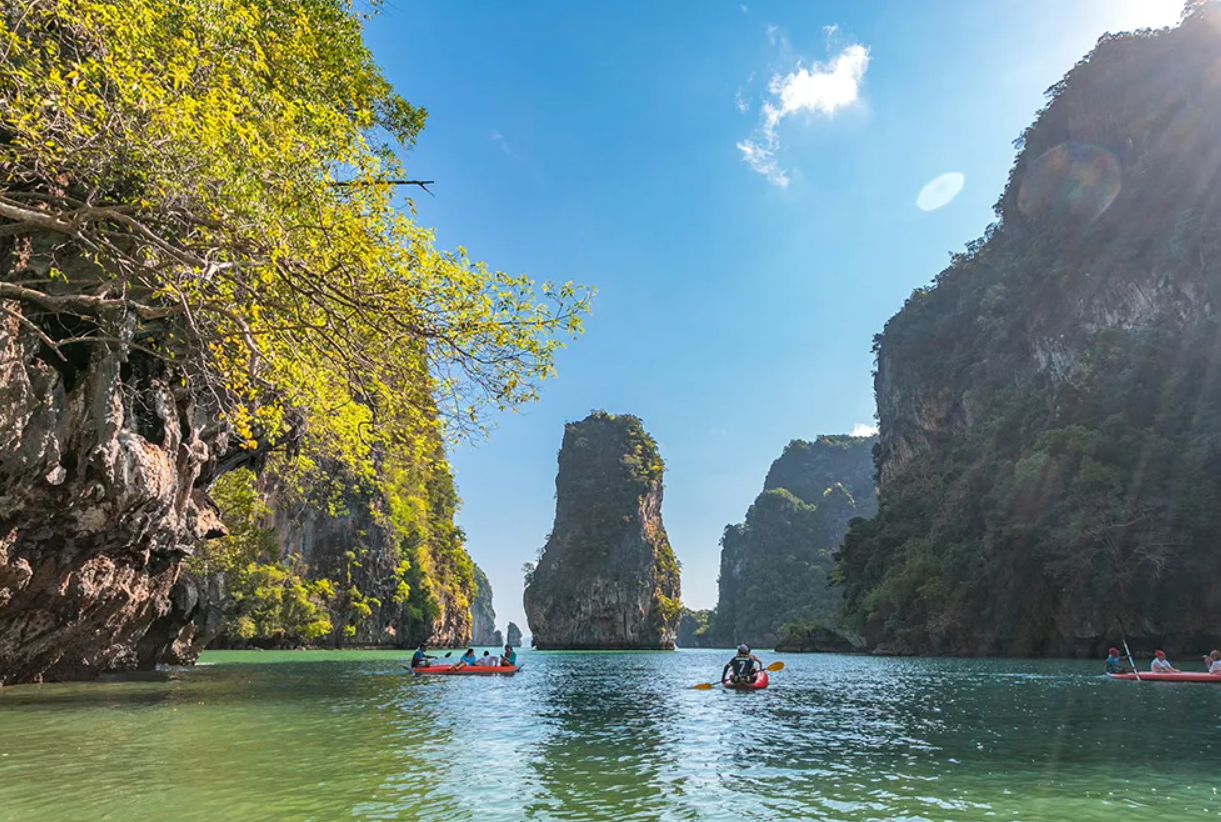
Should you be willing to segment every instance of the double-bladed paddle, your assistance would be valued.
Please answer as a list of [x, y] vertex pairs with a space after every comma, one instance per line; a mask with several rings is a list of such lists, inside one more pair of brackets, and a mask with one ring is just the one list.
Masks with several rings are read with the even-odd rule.
[[[776, 661], [764, 668], [765, 671], [772, 672], [782, 671], [786, 664], [782, 661]], [[701, 683], [693, 686], [693, 689], [698, 690], [709, 690], [713, 688], [716, 683]]]

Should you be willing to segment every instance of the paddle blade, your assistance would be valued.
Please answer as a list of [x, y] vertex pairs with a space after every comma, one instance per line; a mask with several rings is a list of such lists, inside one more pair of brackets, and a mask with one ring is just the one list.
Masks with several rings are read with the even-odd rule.
[[452, 651], [451, 651], [444, 654], [444, 658], [448, 658], [452, 655]]
[[694, 686], [693, 685], [693, 689], [698, 690], [710, 690], [714, 687], [714, 683], [702, 683]]
[[786, 664], [782, 661], [777, 661], [767, 666], [766, 670], [770, 672], [777, 672], [783, 670]]

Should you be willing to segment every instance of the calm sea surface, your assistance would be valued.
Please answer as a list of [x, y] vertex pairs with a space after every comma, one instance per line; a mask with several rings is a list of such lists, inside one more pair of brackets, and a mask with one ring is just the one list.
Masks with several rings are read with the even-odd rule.
[[1102, 662], [895, 659], [792, 655], [763, 693], [697, 692], [690, 685], [715, 678], [729, 652], [607, 654], [522, 652], [525, 669], [514, 677], [413, 678], [399, 666], [405, 656], [389, 652], [214, 652], [199, 667], [98, 683], [0, 688], [0, 820], [7, 822], [313, 820], [1011, 820], [1216, 819], [1221, 810], [1221, 685], [1111, 682], [1097, 675]]

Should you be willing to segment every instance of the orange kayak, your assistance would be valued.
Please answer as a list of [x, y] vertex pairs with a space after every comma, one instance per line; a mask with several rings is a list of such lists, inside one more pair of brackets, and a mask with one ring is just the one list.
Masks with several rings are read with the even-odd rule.
[[500, 666], [496, 667], [486, 666], [466, 666], [456, 669], [448, 665], [434, 665], [409, 668], [413, 674], [458, 675], [510, 675], [516, 673], [518, 668], [514, 666]]
[[[1209, 682], [1221, 684], [1221, 674], [1213, 674], [1202, 672], [1188, 672], [1166, 673], [1140, 672], [1139, 681], [1201, 682]], [[1132, 673], [1108, 674], [1109, 679], [1135, 681], [1138, 677]]]

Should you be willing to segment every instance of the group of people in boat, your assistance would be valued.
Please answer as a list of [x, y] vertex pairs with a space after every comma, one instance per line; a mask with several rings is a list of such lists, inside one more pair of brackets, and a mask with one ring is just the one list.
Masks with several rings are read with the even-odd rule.
[[[456, 670], [466, 667], [517, 667], [517, 654], [511, 645], [506, 644], [502, 656], [493, 655], [488, 651], [484, 651], [482, 657], [476, 656], [474, 649], [469, 647], [458, 662], [448, 665], [451, 670]], [[414, 653], [411, 662], [411, 668], [428, 667], [439, 657], [426, 654], [427, 648], [426, 644], [421, 644]]]
[[[1122, 659], [1118, 648], [1110, 647], [1106, 663], [1106, 673], [1132, 673], [1134, 669], [1132, 665]], [[1157, 650], [1150, 666], [1150, 673], [1179, 673], [1180, 669], [1175, 668], [1169, 661], [1164, 651]], [[1208, 673], [1221, 676], [1221, 650], [1214, 649], [1211, 653], [1202, 657]]]

